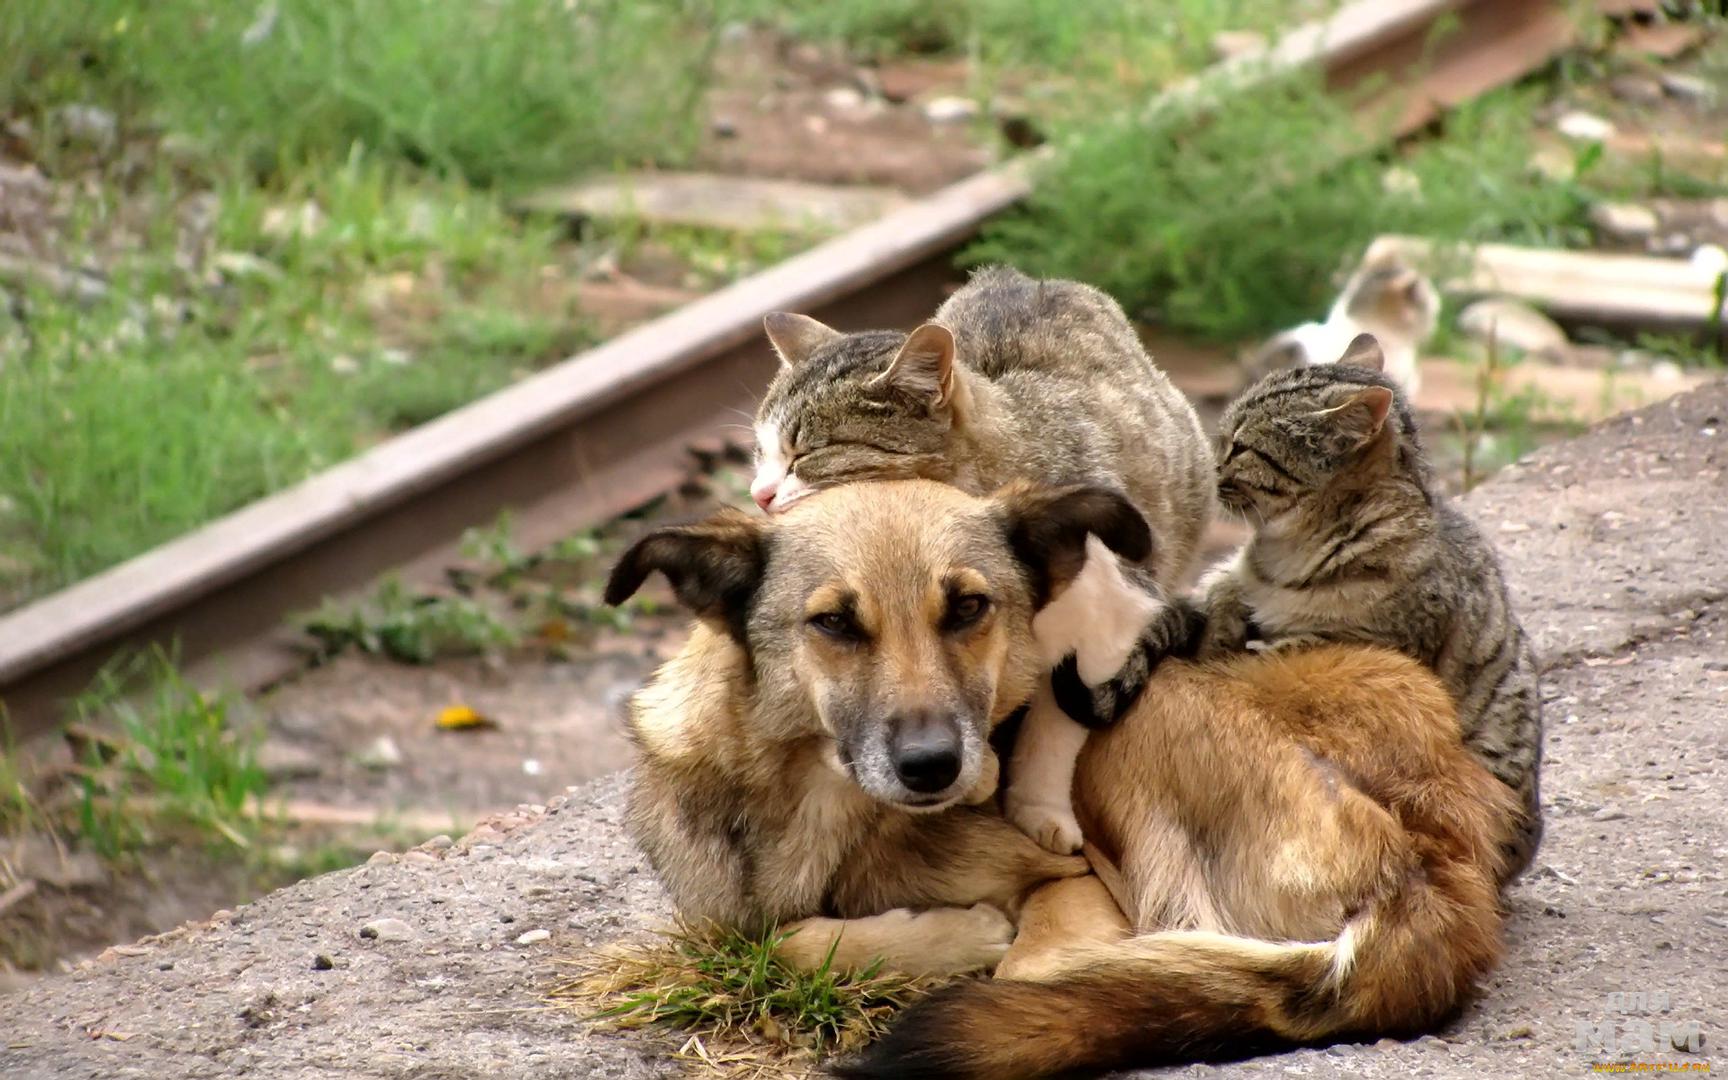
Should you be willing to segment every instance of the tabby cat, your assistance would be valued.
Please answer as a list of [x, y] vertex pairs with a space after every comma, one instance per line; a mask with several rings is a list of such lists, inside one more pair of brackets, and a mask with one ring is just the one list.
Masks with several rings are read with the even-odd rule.
[[1406, 401], [1386, 375], [1378, 342], [1365, 333], [1352, 342], [1339, 363], [1275, 373], [1256, 384], [1229, 406], [1220, 423], [1218, 493], [1223, 507], [1246, 516], [1256, 531], [1234, 558], [1203, 578], [1200, 591], [1205, 623], [1199, 650], [1202, 656], [1246, 648], [1288, 649], [1319, 641], [1350, 641], [1386, 645], [1431, 666], [1455, 697], [1466, 746], [1521, 799], [1522, 816], [1507, 829], [1508, 879], [1527, 867], [1541, 836], [1538, 782], [1541, 728], [1537, 667], [1528, 639], [1513, 611], [1496, 554], [1474, 523], [1434, 488]]
[[[1097, 544], [1081, 578], [1044, 608], [1033, 628], [1053, 665], [1065, 657], [1089, 685], [1111, 677], [1134, 647], [1175, 650], [1190, 637], [1184, 610], [1162, 601], [1190, 564], [1215, 505], [1211, 452], [1192, 406], [1150, 359], [1116, 301], [1092, 287], [1069, 281], [1035, 280], [1009, 268], [981, 269], [935, 313], [934, 320], [907, 334], [885, 331], [843, 334], [803, 315], [768, 315], [764, 327], [783, 364], [758, 409], [758, 467], [751, 493], [765, 511], [777, 511], [816, 489], [850, 481], [920, 477], [944, 481], [981, 496], [1015, 479], [1111, 486], [1126, 493], [1151, 522], [1157, 541], [1144, 565], [1123, 569]], [[1045, 686], [1017, 741], [1005, 806], [1010, 819], [1053, 851], [1078, 849], [1081, 837], [1068, 802], [1072, 770], [1086, 730], [1064, 718]], [[1111, 585], [1125, 572], [1135, 577], [1134, 600], [1103, 611], [1092, 600], [1127, 595]]]

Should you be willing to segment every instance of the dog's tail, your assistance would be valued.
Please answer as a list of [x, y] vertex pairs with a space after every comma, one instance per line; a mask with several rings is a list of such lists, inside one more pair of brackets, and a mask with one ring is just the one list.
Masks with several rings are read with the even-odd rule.
[[961, 983], [934, 994], [909, 1009], [884, 1038], [834, 1071], [853, 1080], [1012, 1080], [1237, 1057], [1349, 1035], [1411, 1035], [1444, 1019], [1497, 957], [1499, 920], [1491, 888], [1478, 881], [1462, 882], [1474, 902], [1460, 905], [1426, 881], [1416, 881], [1354, 918], [1334, 942], [1279, 943], [1198, 931], [1158, 932], [1106, 947], [1091, 947], [1057, 975], [1041, 981], [988, 980]]

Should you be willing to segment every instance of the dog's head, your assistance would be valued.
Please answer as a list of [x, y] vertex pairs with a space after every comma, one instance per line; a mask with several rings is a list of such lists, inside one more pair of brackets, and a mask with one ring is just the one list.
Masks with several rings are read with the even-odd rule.
[[636, 543], [620, 560], [607, 587], [608, 603], [624, 601], [656, 570], [666, 574], [681, 602], [705, 622], [737, 639], [751, 659], [762, 715], [791, 715], [794, 733], [831, 738], [834, 762], [876, 799], [912, 808], [941, 809], [963, 796], [979, 778], [991, 729], [1028, 699], [1044, 669], [1031, 638], [1030, 617], [1084, 566], [1086, 535], [1095, 534], [1121, 555], [1139, 561], [1151, 552], [1148, 523], [1124, 496], [1104, 488], [1013, 485], [988, 498], [975, 498], [938, 482], [914, 481], [845, 484], [801, 501], [772, 520], [728, 511], [699, 524], [659, 529]]

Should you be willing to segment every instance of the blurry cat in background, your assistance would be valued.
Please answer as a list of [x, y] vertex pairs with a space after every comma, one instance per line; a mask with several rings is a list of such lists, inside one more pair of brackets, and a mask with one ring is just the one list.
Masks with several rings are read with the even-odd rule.
[[1414, 402], [1420, 389], [1419, 351], [1436, 330], [1441, 300], [1433, 284], [1395, 251], [1371, 249], [1352, 275], [1323, 323], [1309, 323], [1281, 332], [1265, 342], [1246, 364], [1249, 381], [1256, 381], [1276, 370], [1336, 362], [1360, 333], [1373, 334], [1385, 356], [1385, 374], [1396, 381], [1408, 401]]

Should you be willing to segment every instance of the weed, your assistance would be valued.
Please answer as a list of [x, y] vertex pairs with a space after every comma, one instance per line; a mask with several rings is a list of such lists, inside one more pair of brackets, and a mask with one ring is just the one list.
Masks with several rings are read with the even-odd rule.
[[1135, 312], [1207, 338], [1233, 340], [1265, 333], [1323, 312], [1341, 261], [1359, 252], [1378, 234], [1401, 231], [1466, 242], [1503, 238], [1547, 243], [1582, 236], [1586, 202], [1574, 186], [1544, 184], [1529, 176], [1527, 137], [1532, 92], [1503, 90], [1463, 108], [1448, 119], [1448, 138], [1421, 144], [1396, 161], [1416, 182], [1413, 188], [1385, 184], [1386, 159], [1363, 154], [1368, 144], [1345, 104], [1320, 92], [1306, 77], [1261, 86], [1239, 107], [1218, 111], [1198, 124], [1188, 110], [1162, 110], [1152, 118], [1120, 117], [1084, 126], [1046, 170], [1024, 210], [987, 226], [984, 240], [967, 255], [970, 261], [1006, 260], [1035, 273], [1079, 278], [1108, 289]]
[[670, 1026], [718, 1047], [767, 1049], [775, 1055], [808, 1059], [859, 1046], [880, 1034], [893, 1014], [931, 987], [932, 981], [888, 974], [875, 965], [858, 973], [837, 972], [829, 959], [815, 972], [800, 972], [781, 962], [775, 950], [782, 937], [757, 938], [715, 927], [681, 924], [653, 941], [622, 945], [581, 960], [582, 974], [555, 987], [549, 995], [554, 1002], [570, 1004], [612, 1027]]
[[156, 651], [111, 665], [72, 706], [74, 715], [91, 729], [115, 731], [113, 755], [93, 741], [88, 743], [78, 776], [78, 836], [110, 858], [153, 838], [158, 825], [184, 825], [222, 838], [237, 847], [247, 848], [257, 825], [256, 804], [267, 784], [256, 757], [257, 733], [238, 732], [229, 720], [230, 699], [205, 694], [187, 681], [167, 654]]
[[701, 0], [585, 0], [580, 5], [539, 0], [492, 0], [486, 4], [426, 3], [421, 0], [305, 0], [212, 4], [199, 0], [83, 0], [76, 3], [0, 5], [0, 99], [46, 108], [62, 101], [91, 101], [222, 147], [262, 175], [292, 175], [305, 161], [342, 157], [356, 147], [477, 184], [519, 186], [625, 160], [677, 161], [692, 145], [699, 123], [698, 101], [711, 35]]
[[427, 664], [445, 655], [486, 652], [515, 645], [519, 639], [517, 631], [475, 600], [462, 596], [437, 596], [412, 592], [396, 577], [386, 577], [367, 600], [350, 606], [329, 601], [318, 611], [299, 620], [303, 629], [317, 641], [319, 659], [328, 659], [350, 648], [412, 664]]

